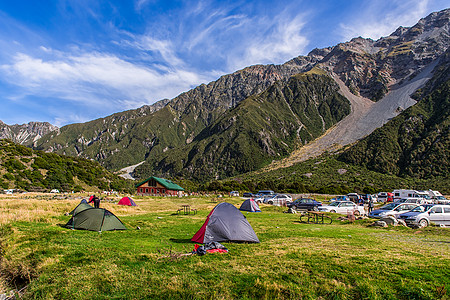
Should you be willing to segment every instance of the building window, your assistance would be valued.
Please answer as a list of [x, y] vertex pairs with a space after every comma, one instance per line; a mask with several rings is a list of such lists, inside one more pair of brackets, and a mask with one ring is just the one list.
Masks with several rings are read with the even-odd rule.
[[148, 189], [147, 187], [145, 192], [148, 193]]
[[158, 195], [160, 193], [160, 189], [159, 189], [156, 190]]

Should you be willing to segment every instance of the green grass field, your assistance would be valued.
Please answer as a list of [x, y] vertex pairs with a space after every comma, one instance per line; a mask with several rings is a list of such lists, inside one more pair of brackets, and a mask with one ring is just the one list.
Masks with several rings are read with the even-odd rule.
[[[135, 198], [138, 207], [120, 207], [111, 203], [101, 203], [118, 216], [127, 227], [128, 231], [101, 232], [71, 230], [60, 227], [70, 218], [64, 214], [77, 205], [79, 200], [54, 200], [30, 196], [26, 198], [0, 197], [0, 218], [2, 293], [27, 286], [22, 297], [28, 299], [259, 299], [450, 299], [450, 232], [448, 228], [413, 229], [396, 227], [384, 228], [367, 227], [371, 220], [359, 220], [354, 223], [338, 221], [336, 214], [332, 225], [316, 225], [300, 223], [298, 215], [283, 213], [283, 208], [262, 205], [262, 213], [244, 213], [260, 240], [260, 244], [223, 243], [230, 251], [226, 254], [216, 254], [179, 256], [191, 252], [195, 244], [189, 240], [201, 226], [210, 210], [216, 205], [210, 198]], [[197, 215], [174, 215], [181, 204], [188, 204], [199, 210]], [[242, 198], [226, 198], [227, 202], [240, 205]]]

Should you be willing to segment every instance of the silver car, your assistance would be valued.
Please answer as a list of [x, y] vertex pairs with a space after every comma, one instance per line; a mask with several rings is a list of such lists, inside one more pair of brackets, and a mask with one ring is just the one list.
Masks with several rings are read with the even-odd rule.
[[385, 205], [378, 209], [374, 210], [373, 211], [369, 213], [369, 217], [374, 218], [381, 218], [389, 216], [393, 216], [396, 217], [401, 214], [409, 211], [420, 205], [409, 203], [397, 203], [393, 202], [395, 203], [390, 203]]
[[318, 207], [319, 211], [344, 214], [352, 213], [355, 215], [365, 215], [365, 211], [363, 206], [359, 206], [354, 203], [350, 201], [335, 201], [328, 204], [330, 205], [325, 205]]
[[403, 198], [395, 201], [395, 203], [407, 203], [424, 204], [428, 204], [432, 202], [423, 198], [413, 198], [409, 197], [411, 198]]
[[411, 214], [412, 210], [405, 218], [400, 214], [400, 218], [404, 219], [407, 225], [421, 227], [425, 227], [433, 223], [438, 225], [442, 225], [446, 226], [450, 225], [450, 205], [429, 205], [427, 210], [425, 210], [416, 214]]
[[278, 206], [283, 206], [288, 204], [286, 203], [292, 202], [292, 198], [290, 195], [282, 194], [278, 194], [270, 198], [265, 198], [263, 201], [263, 203], [272, 204]]

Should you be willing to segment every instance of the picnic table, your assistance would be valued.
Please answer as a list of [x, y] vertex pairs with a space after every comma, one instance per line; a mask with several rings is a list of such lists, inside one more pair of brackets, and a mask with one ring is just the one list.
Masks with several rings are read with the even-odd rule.
[[182, 207], [177, 210], [177, 214], [182, 214], [186, 215], [193, 214], [195, 215], [197, 213], [197, 209], [191, 208], [191, 206], [189, 205], [182, 205], [180, 206]]
[[309, 211], [300, 215], [300, 221], [302, 222], [318, 224], [331, 224], [332, 222], [332, 218], [328, 216], [327, 216], [322, 212], [313, 211]]

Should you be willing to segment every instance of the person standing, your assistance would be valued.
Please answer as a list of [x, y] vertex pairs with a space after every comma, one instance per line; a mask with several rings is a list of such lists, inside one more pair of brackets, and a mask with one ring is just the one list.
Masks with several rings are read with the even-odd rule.
[[369, 201], [368, 206], [368, 211], [369, 213], [373, 210], [374, 206], [373, 200], [372, 197]]
[[100, 198], [99, 198], [95, 195], [94, 194], [93, 200], [94, 204], [94, 208], [99, 208], [100, 204]]

